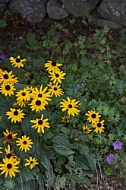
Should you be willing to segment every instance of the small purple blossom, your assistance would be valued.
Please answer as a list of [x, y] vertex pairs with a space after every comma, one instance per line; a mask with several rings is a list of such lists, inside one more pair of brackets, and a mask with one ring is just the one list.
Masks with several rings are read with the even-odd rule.
[[6, 54], [1, 54], [0, 57], [3, 61], [7, 59], [7, 58]]
[[78, 84], [75, 86], [75, 90], [78, 90], [80, 86], [80, 84]]
[[81, 86], [85, 87], [83, 86], [86, 86], [86, 82], [82, 82], [81, 85]]
[[116, 163], [117, 159], [115, 155], [111, 154], [110, 154], [106, 157], [106, 162], [107, 160], [108, 164], [112, 164]]
[[114, 148], [114, 150], [118, 150], [119, 148], [119, 150], [122, 149], [122, 144], [123, 146], [122, 142], [121, 142], [117, 140], [118, 141], [116, 141], [112, 144]]

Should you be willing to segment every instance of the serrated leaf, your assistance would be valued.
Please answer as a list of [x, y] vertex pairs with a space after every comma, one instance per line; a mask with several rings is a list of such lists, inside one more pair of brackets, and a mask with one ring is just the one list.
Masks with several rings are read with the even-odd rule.
[[59, 145], [54, 145], [53, 147], [56, 152], [61, 155], [67, 156], [72, 154], [75, 152], [73, 151], [69, 148], [65, 147], [67, 146]]

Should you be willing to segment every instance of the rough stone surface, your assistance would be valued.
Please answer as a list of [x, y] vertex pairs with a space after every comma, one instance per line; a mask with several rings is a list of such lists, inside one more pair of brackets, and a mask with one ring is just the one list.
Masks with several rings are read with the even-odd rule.
[[105, 19], [100, 19], [91, 15], [88, 17], [88, 21], [90, 24], [94, 24], [98, 26], [105, 27], [105, 26], [109, 28], [117, 29], [122, 27], [123, 26], [119, 24], [109, 20]]
[[[36, 23], [40, 22], [47, 16], [55, 20], [60, 20], [65, 18], [70, 14], [71, 14], [76, 17], [83, 17], [88, 15], [88, 23], [92, 22], [100, 26], [107, 26], [111, 28], [117, 28], [121, 26], [126, 26], [126, 0], [0, 0], [0, 14], [10, 15], [10, 16], [15, 12], [20, 15], [21, 15], [22, 18], [26, 18], [27, 21]], [[96, 17], [95, 19], [91, 21], [91, 16], [93, 15], [94, 16], [98, 15], [98, 20]]]
[[42, 2], [41, 0], [22, 0], [24, 1], [20, 0], [12, 0], [9, 6], [9, 7], [13, 12], [14, 10], [20, 13], [23, 18], [25, 18], [30, 22], [40, 22], [45, 18], [46, 14], [46, 10], [45, 6]]
[[113, 21], [115, 22], [126, 26], [126, 0], [102, 0], [102, 1], [99, 7], [98, 8], [98, 14], [99, 12], [101, 16], [108, 19], [109, 20]]
[[0, 0], [0, 13], [4, 12], [6, 10], [7, 4], [8, 4], [10, 0]]
[[60, 20], [65, 18], [70, 14], [63, 8], [62, 3], [57, 0], [49, 0], [47, 4], [47, 12], [49, 17], [55, 20]]
[[66, 0], [61, 0], [66, 10], [73, 15], [77, 17], [78, 16], [83, 16], [85, 11], [88, 12], [89, 10], [89, 12], [95, 8], [97, 0], [96, 2], [92, 0], [68, 0], [70, 1]]

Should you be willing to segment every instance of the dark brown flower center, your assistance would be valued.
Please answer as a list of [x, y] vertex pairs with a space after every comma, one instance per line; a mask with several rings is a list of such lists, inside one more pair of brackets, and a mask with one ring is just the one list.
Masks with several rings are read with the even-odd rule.
[[24, 92], [22, 92], [22, 96], [26, 96], [26, 93]]
[[8, 74], [5, 74], [3, 75], [4, 79], [8, 79], [9, 78]]
[[8, 159], [11, 158], [12, 154], [10, 153], [9, 152], [6, 156]]
[[37, 106], [40, 106], [41, 105], [41, 101], [39, 100], [37, 100], [36, 103]]
[[92, 114], [91, 116], [92, 118], [96, 118], [96, 114]]
[[27, 143], [27, 141], [23, 141], [23, 144], [26, 145]]
[[54, 90], [57, 91], [57, 87], [54, 87]]
[[18, 58], [16, 58], [16, 62], [19, 63], [20, 63], [20, 59]]
[[18, 111], [14, 111], [14, 115], [17, 116], [18, 115]]
[[101, 123], [97, 123], [97, 127], [101, 127]]
[[60, 75], [56, 73], [55, 75], [58, 79], [59, 76]]
[[10, 169], [12, 168], [12, 164], [7, 164], [7, 168]]
[[6, 90], [10, 90], [10, 85], [6, 85], [5, 88]]
[[40, 119], [38, 122], [39, 125], [42, 125], [43, 123], [42, 119], [41, 121]]
[[7, 137], [8, 139], [12, 139], [12, 135], [10, 133]]
[[33, 161], [30, 161], [30, 164], [33, 164]]
[[52, 66], [56, 66], [56, 62], [54, 60], [52, 63]]
[[42, 94], [38, 94], [38, 97], [42, 97]]
[[70, 104], [67, 106], [70, 108], [72, 108], [72, 105]]

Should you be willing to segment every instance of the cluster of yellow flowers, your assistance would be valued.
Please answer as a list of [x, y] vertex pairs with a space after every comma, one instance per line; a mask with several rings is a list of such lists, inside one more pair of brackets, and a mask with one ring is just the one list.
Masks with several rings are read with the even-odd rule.
[[[55, 98], [64, 94], [63, 90], [61, 87], [62, 80], [66, 78], [63, 77], [67, 74], [62, 71], [58, 68], [63, 65], [52, 61], [48, 61], [45, 63], [45, 67], [49, 75], [50, 81], [48, 85], [44, 88], [42, 83], [39, 88], [30, 86], [27, 86], [22, 89], [17, 91], [14, 84], [18, 83], [18, 78], [14, 75], [12, 71], [9, 72], [5, 70], [0, 69], [0, 92], [2, 96], [9, 97], [13, 97], [14, 102], [12, 107], [5, 113], [11, 123], [21, 123], [25, 117], [26, 113], [24, 113], [24, 108], [29, 107], [31, 112], [32, 111], [36, 113], [36, 115], [46, 109], [46, 107], [54, 94]], [[0, 153], [5, 153], [5, 157], [3, 159], [3, 163], [0, 163], [1, 174], [5, 173], [5, 177], [9, 176], [14, 177], [16, 172], [19, 172], [19, 168], [20, 160], [16, 154], [14, 153], [11, 145], [14, 140], [17, 146], [19, 146], [19, 150], [27, 152], [32, 148], [33, 143], [32, 139], [24, 134], [19, 138], [17, 138], [17, 134], [7, 129], [3, 132], [4, 138], [3, 143], [7, 145], [4, 151], [0, 151]], [[76, 99], [71, 99], [69, 96], [61, 101], [59, 106], [61, 107], [62, 112], [66, 111], [68, 114], [74, 116], [80, 112], [79, 108], [79, 101], [76, 101]], [[29, 120], [32, 124], [32, 128], [36, 128], [38, 133], [44, 133], [44, 128], [50, 128], [49, 119], [45, 118], [43, 114], [41, 114], [41, 117], [37, 117], [34, 119]], [[12, 57], [9, 59], [12, 65], [13, 66], [19, 69], [24, 66], [26, 59], [22, 59], [19, 55], [16, 58]], [[38, 163], [37, 159], [31, 156], [30, 156], [24, 160], [26, 160], [25, 166], [30, 166], [31, 169]]]
[[88, 125], [84, 125], [82, 128], [82, 129], [84, 132], [84, 133], [88, 134], [92, 131], [91, 127], [93, 128], [95, 133], [99, 133], [97, 132], [101, 133], [104, 132], [104, 120], [100, 121], [100, 119], [98, 119], [102, 116], [97, 112], [92, 110], [91, 111], [87, 111], [89, 112], [84, 115], [88, 116], [87, 120], [91, 123], [91, 126], [90, 128]]

